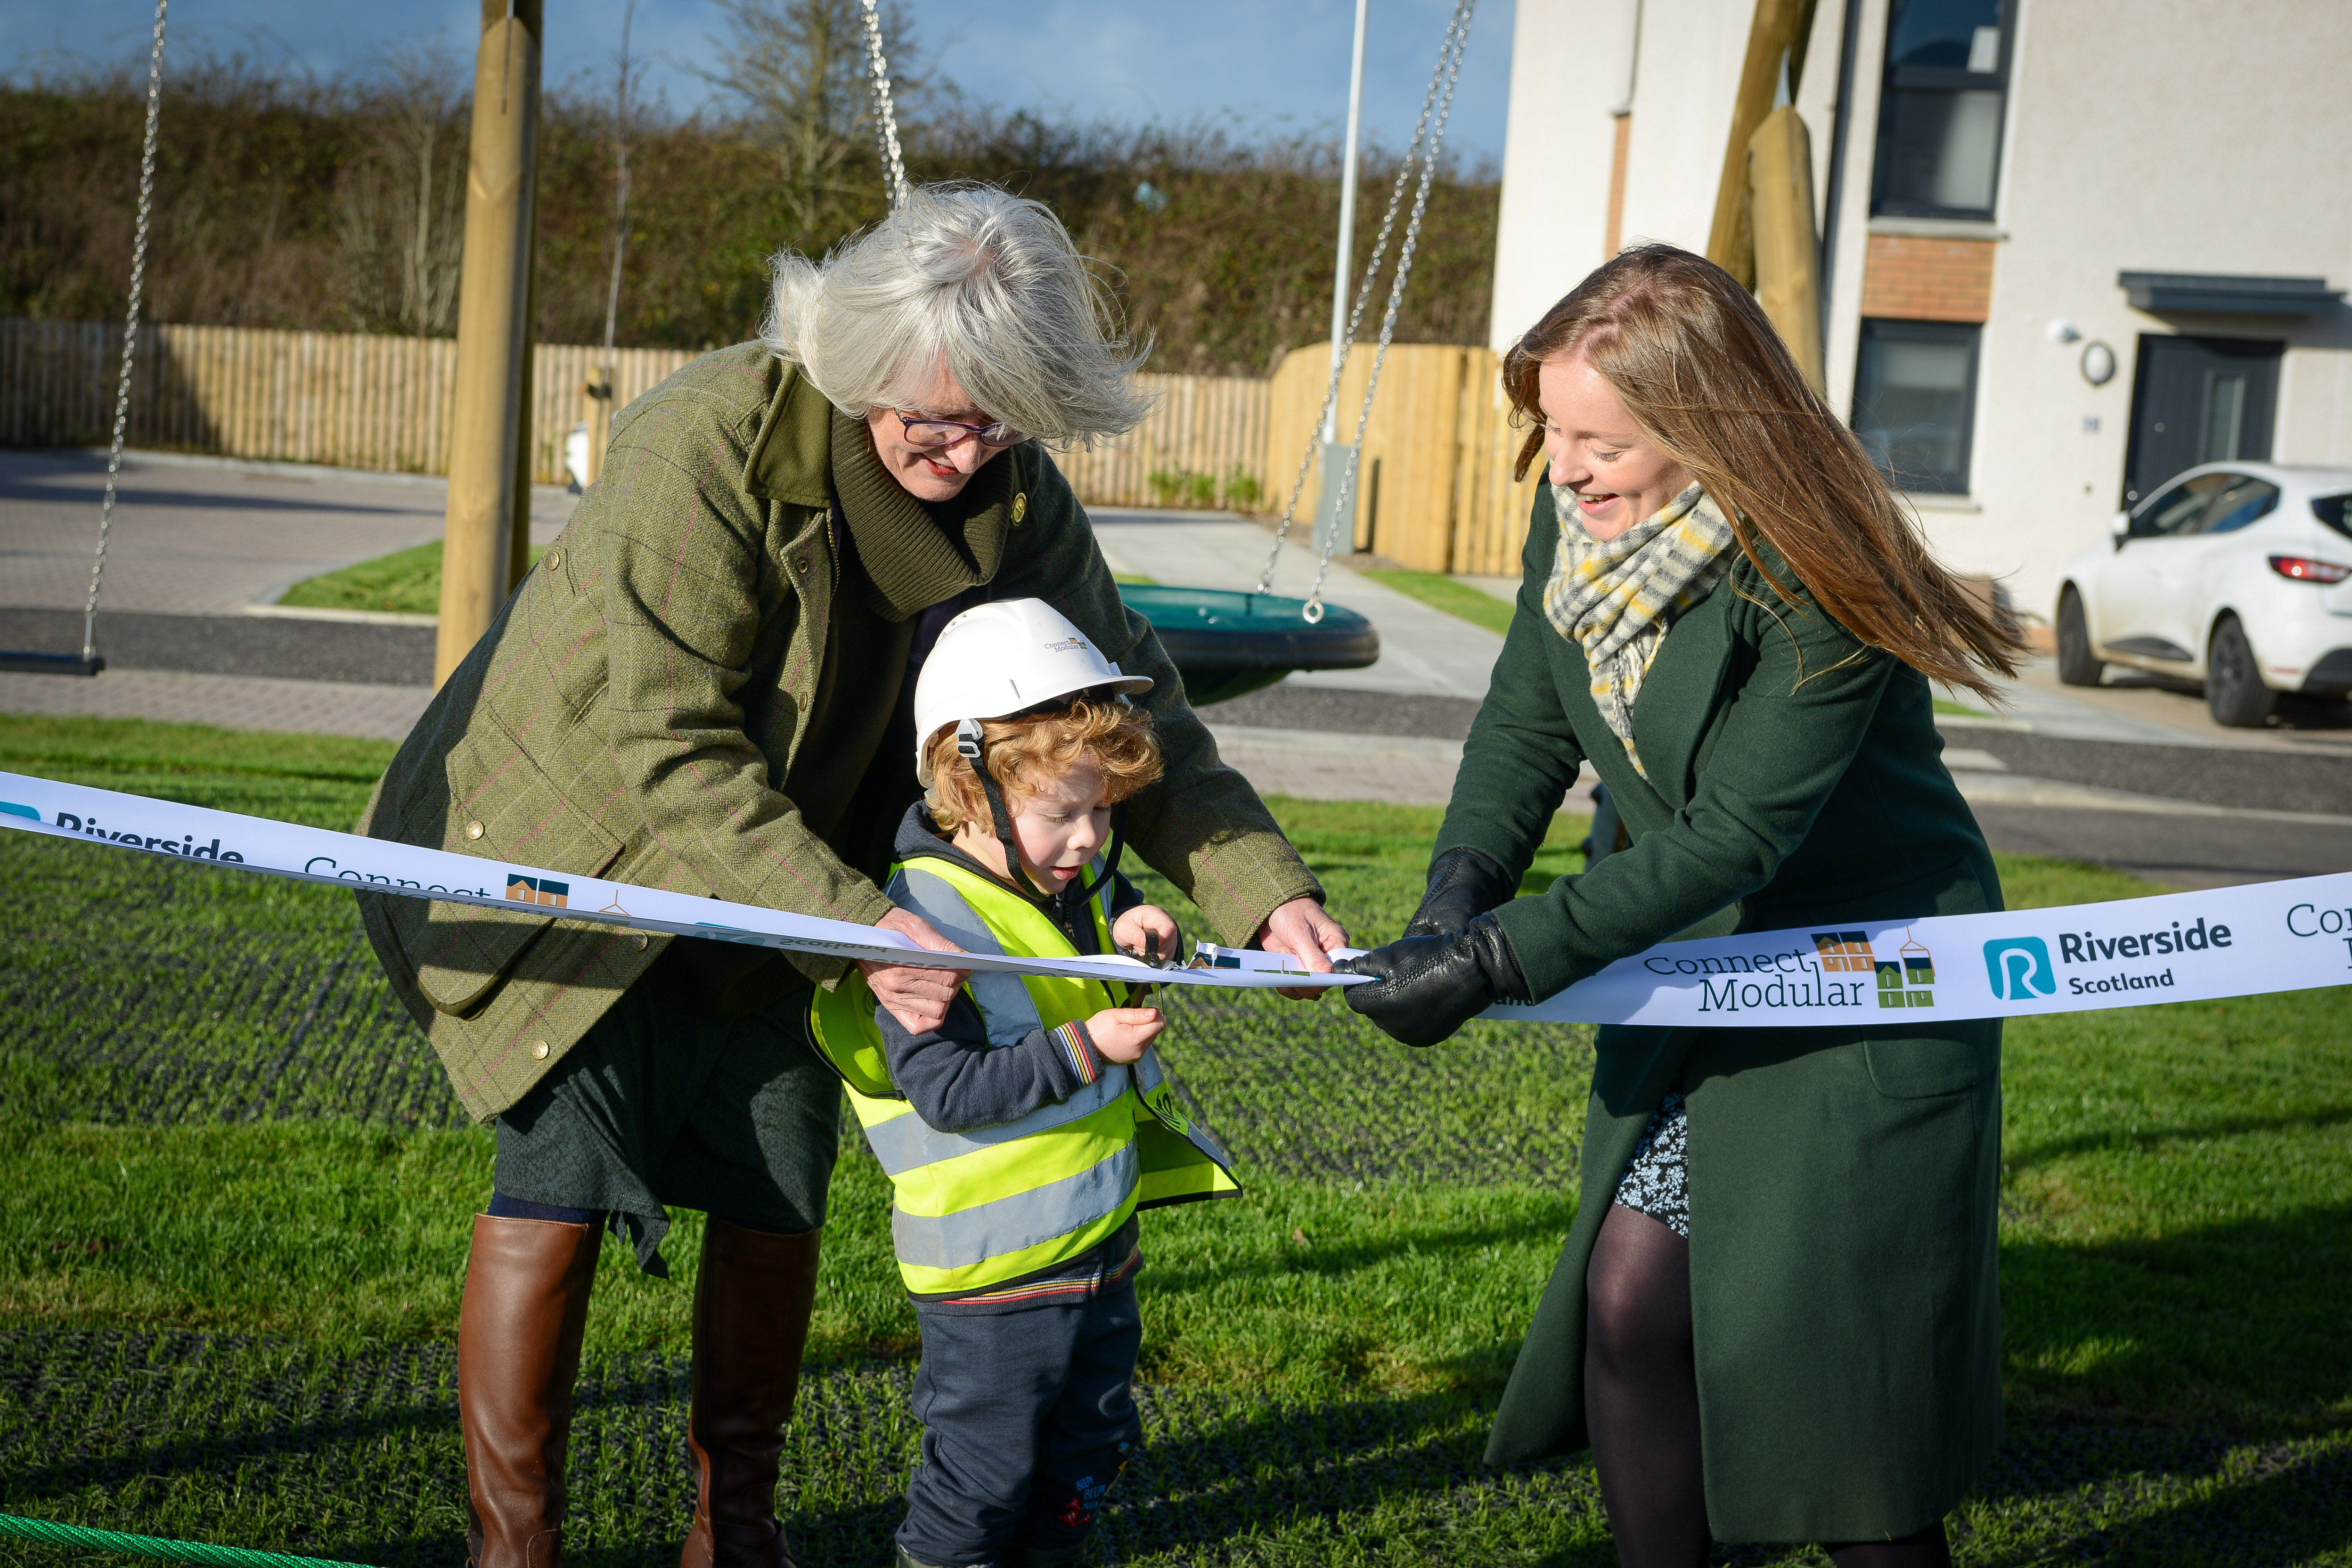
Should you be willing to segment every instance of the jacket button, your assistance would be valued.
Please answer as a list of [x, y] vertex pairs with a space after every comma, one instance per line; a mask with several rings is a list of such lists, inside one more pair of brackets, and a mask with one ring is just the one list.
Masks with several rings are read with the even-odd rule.
[[531, 1052], [534, 1059], [544, 1060], [550, 1054], [551, 1047], [547, 1041], [542, 1040], [534, 1043]]
[[549, 572], [552, 573], [560, 569], [562, 562], [562, 552], [558, 550], [550, 550], [544, 559], [544, 566]]
[[631, 940], [634, 947], [636, 951], [645, 951], [649, 943], [649, 937], [645, 932], [633, 933]]
[[484, 833], [484, 825], [478, 821], [469, 821], [465, 827], [466, 837], [470, 839], [480, 839]]

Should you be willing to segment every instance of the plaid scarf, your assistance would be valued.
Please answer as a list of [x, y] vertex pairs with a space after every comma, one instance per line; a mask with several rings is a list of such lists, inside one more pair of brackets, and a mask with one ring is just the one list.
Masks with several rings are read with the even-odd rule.
[[1583, 529], [1573, 493], [1552, 487], [1560, 526], [1556, 564], [1543, 595], [1544, 610], [1554, 629], [1582, 645], [1591, 671], [1591, 695], [1605, 722], [1621, 742], [1638, 773], [1647, 779], [1633, 734], [1633, 711], [1644, 675], [1673, 620], [1706, 597], [1731, 565], [1734, 531], [1696, 482], [1659, 511], [1610, 542], [1594, 541]]

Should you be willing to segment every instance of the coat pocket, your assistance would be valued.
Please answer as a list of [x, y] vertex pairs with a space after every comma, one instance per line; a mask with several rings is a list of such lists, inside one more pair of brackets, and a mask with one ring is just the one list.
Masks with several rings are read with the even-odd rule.
[[1944, 1026], [1937, 1034], [1880, 1036], [1863, 1042], [1871, 1080], [1881, 1095], [1892, 1099], [1923, 1099], [1973, 1090], [1999, 1075], [2001, 1024], [1997, 1019]]
[[[513, 738], [492, 727], [468, 734], [448, 752], [443, 770], [446, 788], [417, 790], [403, 805], [395, 837], [411, 843], [436, 842], [445, 850], [507, 863], [515, 871], [532, 867], [588, 877], [602, 874], [619, 856], [624, 843], [562, 795]], [[402, 932], [403, 944], [415, 962], [417, 986], [436, 1010], [462, 1017], [480, 1008], [530, 943], [555, 922], [548, 917], [436, 900], [425, 905], [423, 919]], [[503, 886], [510, 871], [503, 868], [495, 874]]]

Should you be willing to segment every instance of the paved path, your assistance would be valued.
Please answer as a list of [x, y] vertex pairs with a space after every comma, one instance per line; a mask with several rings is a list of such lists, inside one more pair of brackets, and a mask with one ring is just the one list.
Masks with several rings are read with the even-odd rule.
[[[298, 581], [441, 537], [446, 483], [436, 479], [137, 453], [125, 455], [107, 564], [100, 609], [235, 614], [253, 601], [272, 599]], [[105, 456], [95, 453], [0, 451], [0, 605], [81, 608], [87, 593], [104, 487]], [[551, 540], [569, 516], [575, 499], [558, 488], [538, 487], [533, 491], [533, 542]]]
[[432, 689], [322, 680], [111, 668], [94, 679], [0, 672], [0, 712], [130, 718], [205, 724], [226, 729], [319, 733], [397, 741], [409, 733], [433, 695]]

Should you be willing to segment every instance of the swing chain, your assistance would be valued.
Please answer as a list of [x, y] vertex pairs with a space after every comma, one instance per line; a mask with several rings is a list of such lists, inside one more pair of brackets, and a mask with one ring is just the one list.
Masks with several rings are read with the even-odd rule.
[[877, 127], [889, 182], [890, 204], [894, 209], [906, 198], [908, 184], [878, 9], [878, 0], [862, 0], [863, 25], [869, 74], [877, 109]]
[[[1324, 542], [1315, 581], [1301, 615], [1312, 626], [1324, 618], [1322, 594], [1338, 544], [1337, 519], [1344, 514], [1352, 490], [1370, 414], [1412, 264], [1476, 0], [1457, 0], [1413, 133], [1402, 160], [1382, 221], [1349, 310], [1346, 342], [1352, 346], [1389, 245], [1407, 187], [1415, 184], [1415, 163], [1419, 164], [1417, 188], [1384, 313], [1376, 353], [1333, 512], [1334, 525]], [[1320, 444], [1318, 437], [1336, 408], [1346, 362], [1346, 355], [1335, 353], [1325, 395], [1256, 591], [1271, 592], [1274, 574]]]
[[1337, 519], [1347, 516], [1359, 473], [1361, 453], [1385, 358], [1391, 342], [1422, 228], [1468, 34], [1469, 16], [1476, 0], [1458, 0], [1441, 56], [1444, 89], [1423, 158], [1412, 208], [1383, 316], [1376, 353], [1333, 508], [1334, 525], [1326, 540], [1317, 574], [1307, 602], [1310, 624], [1321, 619], [1321, 597], [1338, 542]]
[[110, 454], [98, 542], [85, 609], [85, 632], [82, 657], [86, 662], [95, 658], [94, 626], [117, 496], [118, 478], [126, 435], [149, 241], [159, 118], [161, 74], [168, 0], [156, 0], [131, 274]]

